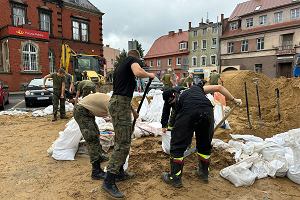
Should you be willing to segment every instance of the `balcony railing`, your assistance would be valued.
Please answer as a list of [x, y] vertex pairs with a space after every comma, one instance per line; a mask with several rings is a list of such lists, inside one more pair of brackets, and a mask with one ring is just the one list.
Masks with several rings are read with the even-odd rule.
[[277, 47], [276, 52], [277, 55], [289, 55], [296, 54], [296, 50], [293, 45], [284, 45], [286, 46], [281, 46]]

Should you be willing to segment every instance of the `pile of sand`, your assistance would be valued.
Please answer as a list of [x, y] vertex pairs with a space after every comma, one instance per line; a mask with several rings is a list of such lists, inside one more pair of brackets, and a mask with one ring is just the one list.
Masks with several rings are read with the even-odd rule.
[[[277, 133], [283, 132], [291, 129], [300, 127], [300, 105], [299, 101], [300, 97], [300, 79], [295, 78], [287, 79], [288, 78], [271, 79], [264, 75], [249, 71], [238, 71], [234, 72], [228, 72], [221, 74], [224, 81], [224, 86], [237, 98], [241, 98], [243, 102], [243, 106], [235, 111], [229, 119], [232, 129], [230, 133], [253, 134], [263, 138], [272, 136]], [[248, 121], [246, 112], [245, 93], [245, 88], [244, 83], [246, 82], [247, 86], [248, 98], [250, 114], [250, 118], [253, 128], [249, 129]], [[256, 90], [256, 86], [254, 83], [254, 78], [258, 78], [258, 87], [261, 107], [262, 119], [261, 123], [258, 117], [258, 104]], [[278, 119], [277, 105], [276, 102], [276, 94], [275, 89], [278, 88], [280, 92], [280, 108], [281, 120]], [[228, 137], [223, 135], [223, 139]]]

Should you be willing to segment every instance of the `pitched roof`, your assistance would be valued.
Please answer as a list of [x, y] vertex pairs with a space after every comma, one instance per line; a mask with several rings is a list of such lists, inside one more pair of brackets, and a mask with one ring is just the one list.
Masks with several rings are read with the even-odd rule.
[[156, 40], [155, 41], [146, 55], [145, 58], [149, 58], [156, 57], [171, 55], [185, 53], [189, 52], [187, 51], [189, 50], [181, 51], [179, 49], [179, 43], [184, 41], [187, 42], [188, 42], [188, 31], [184, 31], [180, 33], [178, 33], [170, 34], [162, 36]]
[[63, 0], [64, 2], [72, 5], [76, 7], [79, 7], [90, 10], [92, 11], [101, 13], [101, 11], [95, 6], [91, 3], [90, 4], [89, 0]]
[[[229, 18], [229, 21], [233, 21], [238, 19], [241, 16], [257, 12], [274, 8], [289, 4], [296, 3], [291, 0], [251, 0], [238, 4], [234, 10]], [[256, 11], [256, 8], [260, 8], [258, 9]]]

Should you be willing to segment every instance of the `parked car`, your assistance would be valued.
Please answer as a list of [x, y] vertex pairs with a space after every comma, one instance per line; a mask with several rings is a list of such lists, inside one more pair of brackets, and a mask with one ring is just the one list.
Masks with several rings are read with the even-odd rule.
[[52, 104], [53, 83], [52, 80], [48, 79], [45, 84], [47, 88], [45, 90], [43, 87], [43, 83], [44, 79], [42, 78], [36, 78], [32, 80], [31, 80], [29, 84], [27, 85], [26, 90], [24, 95], [25, 99], [25, 103], [27, 107], [30, 107], [38, 104], [41, 105], [48, 105]]
[[5, 104], [9, 104], [9, 87], [6, 85], [1, 81], [0, 82], [0, 110], [4, 110]]
[[[156, 89], [162, 90], [164, 86], [162, 82], [156, 77], [152, 80], [150, 87], [149, 86], [149, 90], [153, 89], [157, 90]], [[142, 78], [142, 82], [145, 84], [143, 84], [144, 86], [143, 88], [144, 90], [149, 80], [149, 78]]]

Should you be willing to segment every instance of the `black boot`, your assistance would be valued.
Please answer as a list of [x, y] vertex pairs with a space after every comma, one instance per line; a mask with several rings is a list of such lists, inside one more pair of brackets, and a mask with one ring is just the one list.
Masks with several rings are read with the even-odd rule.
[[172, 187], [180, 188], [182, 187], [182, 183], [181, 179], [183, 168], [184, 163], [183, 160], [178, 160], [180, 159], [172, 158], [174, 159], [170, 159], [171, 172], [170, 173], [166, 172], [163, 172], [162, 177], [163, 181], [168, 184], [174, 186]]
[[116, 182], [128, 180], [134, 178], [135, 174], [127, 171], [124, 171], [124, 169], [122, 165], [119, 171], [119, 173], [120, 174], [116, 175]]
[[205, 159], [199, 155], [198, 154], [198, 159], [199, 161], [197, 173], [200, 179], [201, 180], [205, 183], [208, 183], [209, 169], [210, 160], [209, 159]]
[[93, 180], [97, 180], [104, 179], [106, 175], [104, 171], [102, 170], [100, 165], [100, 161], [95, 161], [97, 162], [92, 163], [92, 172], [91, 177]]
[[57, 116], [58, 115], [54, 114], [52, 119], [52, 123], [53, 122], [57, 121]]
[[112, 197], [117, 199], [121, 199], [125, 197], [123, 193], [119, 191], [119, 190], [116, 184], [115, 183], [116, 179], [116, 175], [109, 172], [107, 172], [106, 177], [103, 182], [102, 189], [106, 192]]

